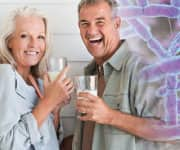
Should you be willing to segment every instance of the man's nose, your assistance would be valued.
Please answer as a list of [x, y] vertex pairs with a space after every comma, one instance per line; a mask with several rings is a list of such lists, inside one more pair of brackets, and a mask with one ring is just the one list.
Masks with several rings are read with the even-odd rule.
[[91, 25], [88, 27], [87, 34], [90, 35], [96, 35], [98, 33], [98, 29], [96, 25]]

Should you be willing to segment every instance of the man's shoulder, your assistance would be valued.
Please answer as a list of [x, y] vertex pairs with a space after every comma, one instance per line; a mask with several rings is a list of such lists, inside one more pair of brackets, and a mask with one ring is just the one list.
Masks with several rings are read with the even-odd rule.
[[129, 45], [131, 44], [126, 41], [125, 40], [120, 48], [121, 48], [121, 51], [123, 51], [121, 55], [123, 55], [123, 59], [125, 62], [134, 63], [132, 64], [138, 63], [146, 65], [150, 65], [157, 61], [157, 58], [155, 56], [148, 52], [145, 51], [147, 50], [143, 50], [133, 49], [132, 46]]
[[129, 63], [136, 65], [134, 64], [141, 64], [143, 66], [147, 66], [152, 64], [158, 60], [153, 59], [155, 60], [151, 59], [153, 60], [149, 59], [149, 57], [147, 56], [137, 52], [130, 51], [128, 52], [129, 54], [129, 61], [128, 59]]

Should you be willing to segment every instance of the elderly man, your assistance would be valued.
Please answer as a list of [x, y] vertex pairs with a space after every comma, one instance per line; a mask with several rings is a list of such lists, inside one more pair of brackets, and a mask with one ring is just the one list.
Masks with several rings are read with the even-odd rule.
[[[180, 148], [180, 143], [176, 143], [172, 144], [170, 141], [176, 139], [178, 134], [178, 128], [172, 128], [167, 126], [168, 120], [166, 116], [165, 99], [162, 97], [156, 94], [157, 89], [161, 86], [161, 81], [148, 83], [144, 79], [139, 78], [139, 74], [142, 69], [148, 65], [145, 59], [139, 55], [128, 50], [128, 46], [126, 42], [120, 40], [119, 31], [121, 21], [117, 14], [117, 3], [113, 0], [81, 0], [79, 4], [79, 26], [81, 37], [88, 51], [94, 58], [93, 62], [86, 67], [85, 72], [87, 74], [98, 74], [99, 78], [99, 91], [103, 90], [103, 94], [99, 92], [99, 96], [94, 96], [88, 93], [83, 92], [79, 94], [79, 98], [77, 101], [77, 110], [86, 114], [79, 117], [80, 121], [77, 123], [77, 127], [74, 138], [73, 145], [73, 150], [146, 150], [176, 150]], [[101, 79], [103, 78], [102, 74], [104, 74], [105, 82]], [[103, 69], [105, 73], [100, 73]], [[105, 84], [105, 90], [103, 86]], [[164, 141], [169, 141], [168, 143]]]

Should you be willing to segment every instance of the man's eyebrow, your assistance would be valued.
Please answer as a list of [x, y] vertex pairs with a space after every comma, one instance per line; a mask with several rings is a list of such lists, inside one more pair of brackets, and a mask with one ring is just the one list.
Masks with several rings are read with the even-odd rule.
[[105, 20], [105, 18], [103, 17], [100, 17], [96, 18], [96, 20]]
[[[94, 20], [105, 20], [105, 18], [103, 17], [99, 17]], [[89, 22], [87, 20], [83, 19], [81, 20], [79, 21], [81, 22]]]
[[87, 22], [89, 21], [83, 19], [78, 22]]

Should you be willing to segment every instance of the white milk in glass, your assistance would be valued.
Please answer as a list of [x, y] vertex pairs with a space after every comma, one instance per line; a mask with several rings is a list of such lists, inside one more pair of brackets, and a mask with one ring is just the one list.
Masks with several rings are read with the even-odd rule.
[[57, 71], [49, 71], [48, 73], [51, 80], [52, 81], [58, 76], [59, 72]]
[[50, 57], [48, 60], [48, 73], [50, 77], [51, 81], [53, 81], [58, 75], [67, 65], [67, 58], [65, 57]]
[[87, 92], [95, 96], [97, 96], [97, 90], [78, 90], [77, 93], [82, 92]]
[[95, 75], [91, 75], [89, 76], [76, 76], [75, 79], [75, 87], [77, 91], [77, 95], [79, 92], [86, 92], [90, 93], [95, 96], [97, 96], [97, 76]]

